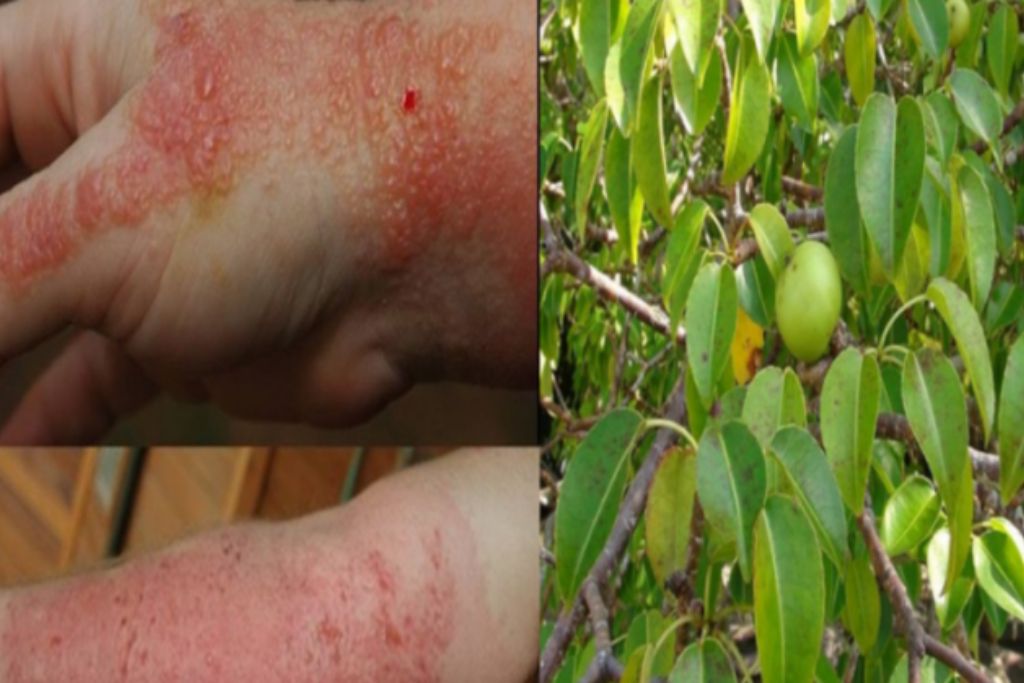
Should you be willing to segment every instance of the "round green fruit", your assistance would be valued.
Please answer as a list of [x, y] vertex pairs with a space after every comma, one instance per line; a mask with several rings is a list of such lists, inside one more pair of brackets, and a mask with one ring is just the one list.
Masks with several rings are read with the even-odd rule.
[[950, 47], [955, 48], [959, 46], [965, 38], [968, 32], [970, 24], [970, 13], [969, 8], [965, 0], [947, 0], [946, 5], [950, 28], [949, 37], [949, 43]]
[[841, 305], [841, 285], [839, 271], [834, 258], [828, 248], [819, 242], [809, 240], [801, 243], [792, 253], [776, 284], [775, 309], [777, 324], [786, 347], [797, 358], [805, 362], [815, 361], [827, 351], [832, 334], [838, 322]]

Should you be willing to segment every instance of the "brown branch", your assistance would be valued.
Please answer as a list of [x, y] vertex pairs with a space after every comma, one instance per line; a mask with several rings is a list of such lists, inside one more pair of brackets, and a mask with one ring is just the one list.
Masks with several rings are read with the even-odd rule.
[[[645, 507], [649, 488], [664, 454], [675, 443], [676, 435], [672, 430], [660, 429], [626, 493], [607, 541], [585, 580], [584, 585], [592, 581], [599, 587], [606, 585], [626, 548]], [[574, 633], [582, 622], [587, 611], [582, 591], [573, 599], [571, 608], [561, 613], [548, 640], [540, 659], [539, 683], [549, 683], [560, 665]], [[674, 390], [665, 414], [667, 419], [677, 422], [685, 422], [686, 412], [684, 382], [680, 381]]]
[[[1010, 132], [1014, 127], [1024, 119], [1024, 99], [1022, 99], [1009, 114], [1004, 121], [1000, 136], [1004, 136]], [[983, 153], [987, 145], [984, 140], [979, 140], [973, 144], [971, 148], [977, 153]]]
[[926, 633], [923, 638], [926, 653], [953, 669], [968, 683], [991, 683], [991, 679], [968, 659], [955, 649], [944, 644]]
[[875, 527], [874, 516], [870, 506], [870, 501], [866, 501], [862, 513], [855, 518], [865, 540], [878, 583], [885, 591], [893, 608], [895, 625], [904, 636], [907, 643], [908, 665], [908, 683], [919, 683], [921, 659], [925, 651], [924, 631], [914, 612], [912, 603], [907, 593], [906, 589], [886, 552]]
[[823, 190], [816, 186], [807, 183], [801, 180], [787, 176], [783, 176], [781, 181], [783, 191], [805, 201], [820, 201], [823, 197]]
[[590, 616], [591, 627], [595, 643], [595, 655], [583, 677], [580, 679], [580, 683], [598, 683], [611, 679], [617, 680], [621, 677], [623, 667], [613, 655], [609, 624], [609, 611], [603, 599], [599, 585], [592, 579], [588, 579], [584, 584], [582, 594]]

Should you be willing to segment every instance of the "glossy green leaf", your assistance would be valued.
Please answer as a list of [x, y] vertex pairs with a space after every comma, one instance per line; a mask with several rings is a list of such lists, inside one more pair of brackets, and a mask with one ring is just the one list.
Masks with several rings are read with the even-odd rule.
[[762, 679], [766, 683], [811, 683], [819, 654], [825, 621], [824, 607], [825, 597], [824, 572], [821, 556], [813, 528], [794, 500], [780, 496], [770, 496], [767, 501], [754, 529], [754, 625]]
[[935, 528], [940, 518], [941, 502], [931, 482], [922, 476], [914, 474], [903, 482], [886, 503], [881, 521], [881, 538], [888, 554], [895, 556], [912, 550], [925, 541]]
[[954, 106], [944, 94], [938, 91], [933, 91], [922, 101], [922, 111], [926, 128], [927, 136], [940, 161], [944, 164], [948, 162], [957, 145], [959, 134], [959, 122]]
[[1002, 126], [1002, 115], [997, 97], [985, 80], [973, 70], [956, 68], [949, 79], [957, 112], [967, 128], [991, 146], [998, 139]]
[[904, 96], [897, 107], [890, 96], [875, 93], [867, 99], [858, 128], [855, 157], [856, 190], [863, 220], [885, 270], [890, 275], [894, 274], [902, 256], [917, 209], [924, 169], [925, 147], [923, 118], [916, 100]]
[[719, 20], [721, 9], [721, 0], [668, 0], [670, 11], [673, 16], [678, 37], [686, 60], [693, 72], [698, 75], [698, 80], [702, 80], [708, 64], [709, 57], [714, 48], [713, 43]]
[[[655, 609], [648, 609], [638, 614], [629, 625], [624, 645], [624, 652], [642, 651], [644, 655], [641, 659], [642, 666], [638, 671], [638, 681], [649, 682], [651, 675], [667, 675], [673, 666], [674, 641], [671, 637], [661, 641], [662, 636], [672, 627], [672, 620]], [[642, 671], [648, 675], [642, 676]]]
[[867, 292], [869, 283], [869, 250], [868, 237], [862, 224], [855, 186], [850, 180], [855, 174], [855, 153], [857, 129], [855, 125], [847, 128], [837, 142], [828, 161], [824, 190], [825, 227], [829, 239], [830, 249], [836, 260], [841, 273], [857, 293], [863, 295]]
[[580, 50], [585, 70], [593, 88], [599, 96], [604, 94], [605, 64], [611, 41], [611, 3], [606, 0], [580, 0], [579, 13], [579, 30]]
[[819, 46], [827, 33], [831, 10], [831, 0], [795, 0], [794, 8], [798, 49], [802, 55], [808, 55]]
[[959, 477], [967, 458], [968, 428], [966, 405], [959, 377], [949, 360], [940, 352], [926, 348], [907, 355], [903, 369], [903, 399], [906, 415], [916, 440], [923, 453], [943, 499], [950, 502], [955, 496], [960, 484]]
[[867, 14], [861, 13], [854, 18], [847, 27], [844, 42], [844, 61], [851, 92], [858, 106], [863, 107], [868, 97], [874, 90], [876, 62], [876, 35], [873, 21]]
[[802, 388], [794, 372], [789, 368], [783, 370], [775, 366], [769, 366], [760, 370], [749, 384], [742, 411], [742, 419], [758, 439], [763, 449], [768, 448], [776, 431], [784, 425], [806, 426], [806, 414], [805, 399]]
[[699, 135], [706, 127], [720, 106], [720, 98], [723, 80], [721, 59], [716, 49], [712, 51], [702, 84], [693, 73], [683, 55], [681, 46], [677, 43], [671, 52], [669, 64], [674, 105], [689, 135]]
[[1005, 519], [997, 519], [990, 522], [991, 529], [975, 539], [972, 548], [972, 556], [978, 585], [996, 604], [1018, 619], [1024, 620], [1024, 539], [1014, 525]]
[[1008, 92], [1014, 64], [1018, 50], [1018, 42], [1019, 32], [1017, 15], [1009, 4], [1001, 4], [992, 15], [988, 27], [985, 51], [990, 72], [997, 90], [1005, 96]]
[[815, 529], [820, 546], [838, 568], [844, 567], [849, 554], [847, 544], [847, 527], [842, 497], [826, 456], [812, 436], [804, 428], [788, 426], [779, 429], [771, 442], [771, 449], [805, 515]]
[[933, 60], [938, 60], [945, 51], [949, 41], [949, 20], [944, 3], [933, 0], [907, 0], [907, 7], [912, 25], [926, 54]]
[[948, 270], [951, 256], [952, 240], [952, 209], [949, 197], [949, 185], [944, 172], [938, 167], [939, 163], [930, 156], [926, 162], [926, 173], [922, 188], [920, 203], [921, 210], [919, 217], [923, 218], [927, 226], [930, 259], [929, 270], [930, 277], [939, 277]]
[[730, 360], [730, 347], [735, 330], [738, 306], [735, 279], [732, 269], [715, 263], [708, 263], [700, 268], [688, 294], [685, 315], [685, 324], [687, 332], [686, 355], [701, 401], [706, 408], [710, 407], [715, 395], [715, 387]]
[[996, 239], [993, 209], [988, 190], [982, 177], [970, 166], [965, 165], [959, 171], [957, 184], [964, 210], [968, 273], [972, 301], [976, 310], [981, 311], [987, 301], [995, 271], [996, 259]]
[[669, 676], [668, 683], [734, 683], [736, 679], [728, 656], [723, 646], [714, 637], [706, 637], [698, 642], [692, 643], [682, 652]]
[[607, 125], [608, 111], [606, 104], [602, 99], [593, 109], [587, 122], [580, 144], [580, 155], [576, 174], [575, 208], [578, 233], [582, 235], [586, 230], [588, 205], [597, 176], [603, 150]]
[[959, 479], [955, 498], [945, 500], [948, 526], [950, 530], [949, 563], [947, 571], [945, 591], [951, 590], [955, 579], [960, 576], [971, 554], [974, 501], [974, 488], [973, 471], [970, 458], [966, 458]]
[[845, 350], [838, 356], [829, 369], [822, 389], [820, 408], [822, 439], [840, 491], [848, 508], [857, 515], [862, 510], [868, 475], [870, 471], [872, 448], [881, 392], [881, 377], [874, 356], [862, 356], [858, 350], [851, 348]]
[[961, 575], [953, 579], [951, 587], [947, 590], [947, 573], [950, 562], [950, 530], [944, 527], [936, 531], [928, 545], [926, 555], [929, 582], [937, 616], [943, 630], [952, 629], [973, 591], [974, 582], [972, 578]]
[[881, 616], [881, 603], [878, 586], [869, 559], [865, 553], [852, 559], [845, 567], [844, 583], [845, 597], [843, 620], [856, 642], [859, 649], [866, 653], [871, 651], [877, 639]]
[[778, 44], [778, 56], [776, 66], [776, 80], [781, 100], [786, 113], [795, 118], [808, 130], [812, 130], [817, 115], [818, 103], [818, 75], [817, 60], [814, 54], [801, 55], [797, 47], [795, 37], [791, 34], [786, 34]]
[[953, 336], [971, 382], [972, 389], [982, 421], [984, 437], [987, 441], [992, 428], [995, 410], [995, 394], [992, 368], [986, 341], [979, 317], [965, 294], [951, 282], [943, 278], [936, 278], [929, 284], [927, 296], [937, 309]]
[[[610, 47], [606, 58], [605, 71], [605, 96], [609, 109], [618, 128], [625, 136], [630, 133], [636, 102], [632, 103], [628, 109], [626, 103], [626, 93], [622, 78], [621, 65], [622, 42], [615, 42]], [[639, 88], [635, 94], [639, 95]]]
[[768, 51], [776, 28], [781, 0], [741, 0], [744, 15], [746, 16], [752, 32], [758, 54], [762, 62], [767, 62]]
[[703, 200], [697, 199], [687, 205], [679, 212], [669, 237], [665, 261], [665, 271], [662, 283], [662, 297], [674, 329], [678, 327], [690, 289], [697, 274], [703, 255], [699, 245], [704, 223], [710, 209]]
[[650, 212], [657, 222], [664, 226], [672, 225], [671, 205], [666, 174], [664, 135], [662, 125], [662, 78], [656, 77], [649, 80], [643, 87], [638, 110], [636, 128], [631, 140], [631, 157], [638, 185]]
[[675, 571], [685, 571], [689, 549], [690, 527], [696, 489], [696, 458], [692, 451], [674, 448], [664, 455], [652, 482], [645, 511], [645, 532], [647, 556], [659, 585], [664, 585], [669, 576]]
[[697, 461], [697, 489], [701, 505], [707, 521], [717, 529], [726, 540], [735, 541], [741, 572], [748, 581], [751, 575], [753, 539], [751, 535], [756, 517], [763, 504], [766, 493], [766, 469], [764, 456], [756, 438], [744, 424], [738, 421], [729, 421], [716, 428], [708, 429], [700, 440]]
[[1024, 335], [1020, 335], [1011, 347], [1004, 372], [999, 402], [998, 425], [998, 448], [1000, 461], [999, 476], [999, 484], [1002, 502], [1007, 505], [1024, 483]]
[[[652, 54], [656, 32], [663, 10], [663, 0], [638, 0], [632, 4], [621, 41], [621, 51], [616, 55], [614, 47], [609, 54], [609, 62], [613, 56], [617, 57], [619, 80], [623, 94], [623, 115], [620, 124], [625, 133], [631, 131], [639, 102], [643, 85], [648, 81], [648, 62]], [[606, 71], [606, 88], [611, 98], [611, 89]]]
[[607, 143], [604, 168], [605, 191], [611, 216], [621, 242], [631, 263], [637, 263], [639, 256], [640, 227], [643, 205], [643, 199], [632, 171], [630, 156], [630, 143], [616, 126], [612, 126]]
[[753, 258], [740, 265], [736, 270], [738, 296], [740, 304], [754, 322], [764, 328], [768, 327], [774, 319], [774, 308], [775, 284], [764, 258], [759, 254]]
[[730, 96], [729, 116], [726, 134], [722, 182], [728, 185], [736, 182], [744, 176], [760, 155], [768, 132], [771, 102], [771, 79], [767, 67], [759, 59], [749, 38], [740, 54], [740, 66], [733, 75], [733, 89]]
[[626, 409], [618, 409], [608, 413], [592, 427], [577, 449], [567, 468], [560, 492], [555, 522], [555, 545], [558, 586], [563, 597], [575, 595], [600, 552], [611, 530], [625, 486], [630, 452], [642, 428], [643, 419], [637, 412]]
[[794, 243], [787, 223], [784, 217], [774, 205], [762, 203], [755, 206], [750, 212], [748, 218], [755, 235], [760, 252], [764, 257], [773, 278], [777, 278], [794, 248]]

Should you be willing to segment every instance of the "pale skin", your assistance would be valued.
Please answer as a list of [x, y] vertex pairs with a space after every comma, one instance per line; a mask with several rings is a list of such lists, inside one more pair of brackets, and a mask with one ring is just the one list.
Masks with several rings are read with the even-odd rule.
[[1, 683], [149, 681], [232, 682], [440, 683], [466, 681], [522, 683], [535, 676], [538, 634], [536, 546], [535, 542], [537, 451], [466, 451], [382, 480], [346, 506], [287, 523], [241, 525], [197, 536], [154, 554], [129, 560], [117, 567], [64, 580], [0, 592], [0, 679]]
[[362, 421], [417, 382], [446, 379], [525, 388], [535, 383], [536, 295], [535, 267], [536, 91], [534, 3], [496, 0], [371, 0], [360, 2], [269, 0], [20, 0], [0, 6], [0, 177], [29, 176], [0, 194], [0, 360], [13, 356], [70, 324], [84, 329], [30, 390], [0, 433], [0, 441], [22, 443], [89, 442], [162, 389], [180, 397], [213, 402], [237, 417], [342, 426]]

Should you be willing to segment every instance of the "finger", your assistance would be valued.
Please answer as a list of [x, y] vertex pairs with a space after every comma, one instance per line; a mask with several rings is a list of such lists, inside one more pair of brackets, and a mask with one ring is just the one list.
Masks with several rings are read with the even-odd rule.
[[83, 2], [16, 2], [0, 6], [0, 169], [18, 157], [33, 170], [43, 168], [59, 156], [76, 138], [102, 118], [143, 74], [148, 62], [147, 51], [150, 42], [145, 25], [125, 3]]
[[157, 389], [138, 365], [114, 344], [95, 333], [84, 332], [74, 338], [34, 384], [0, 431], [0, 443], [11, 445], [77, 445], [97, 442], [107, 433], [119, 417], [135, 411], [155, 396]]

